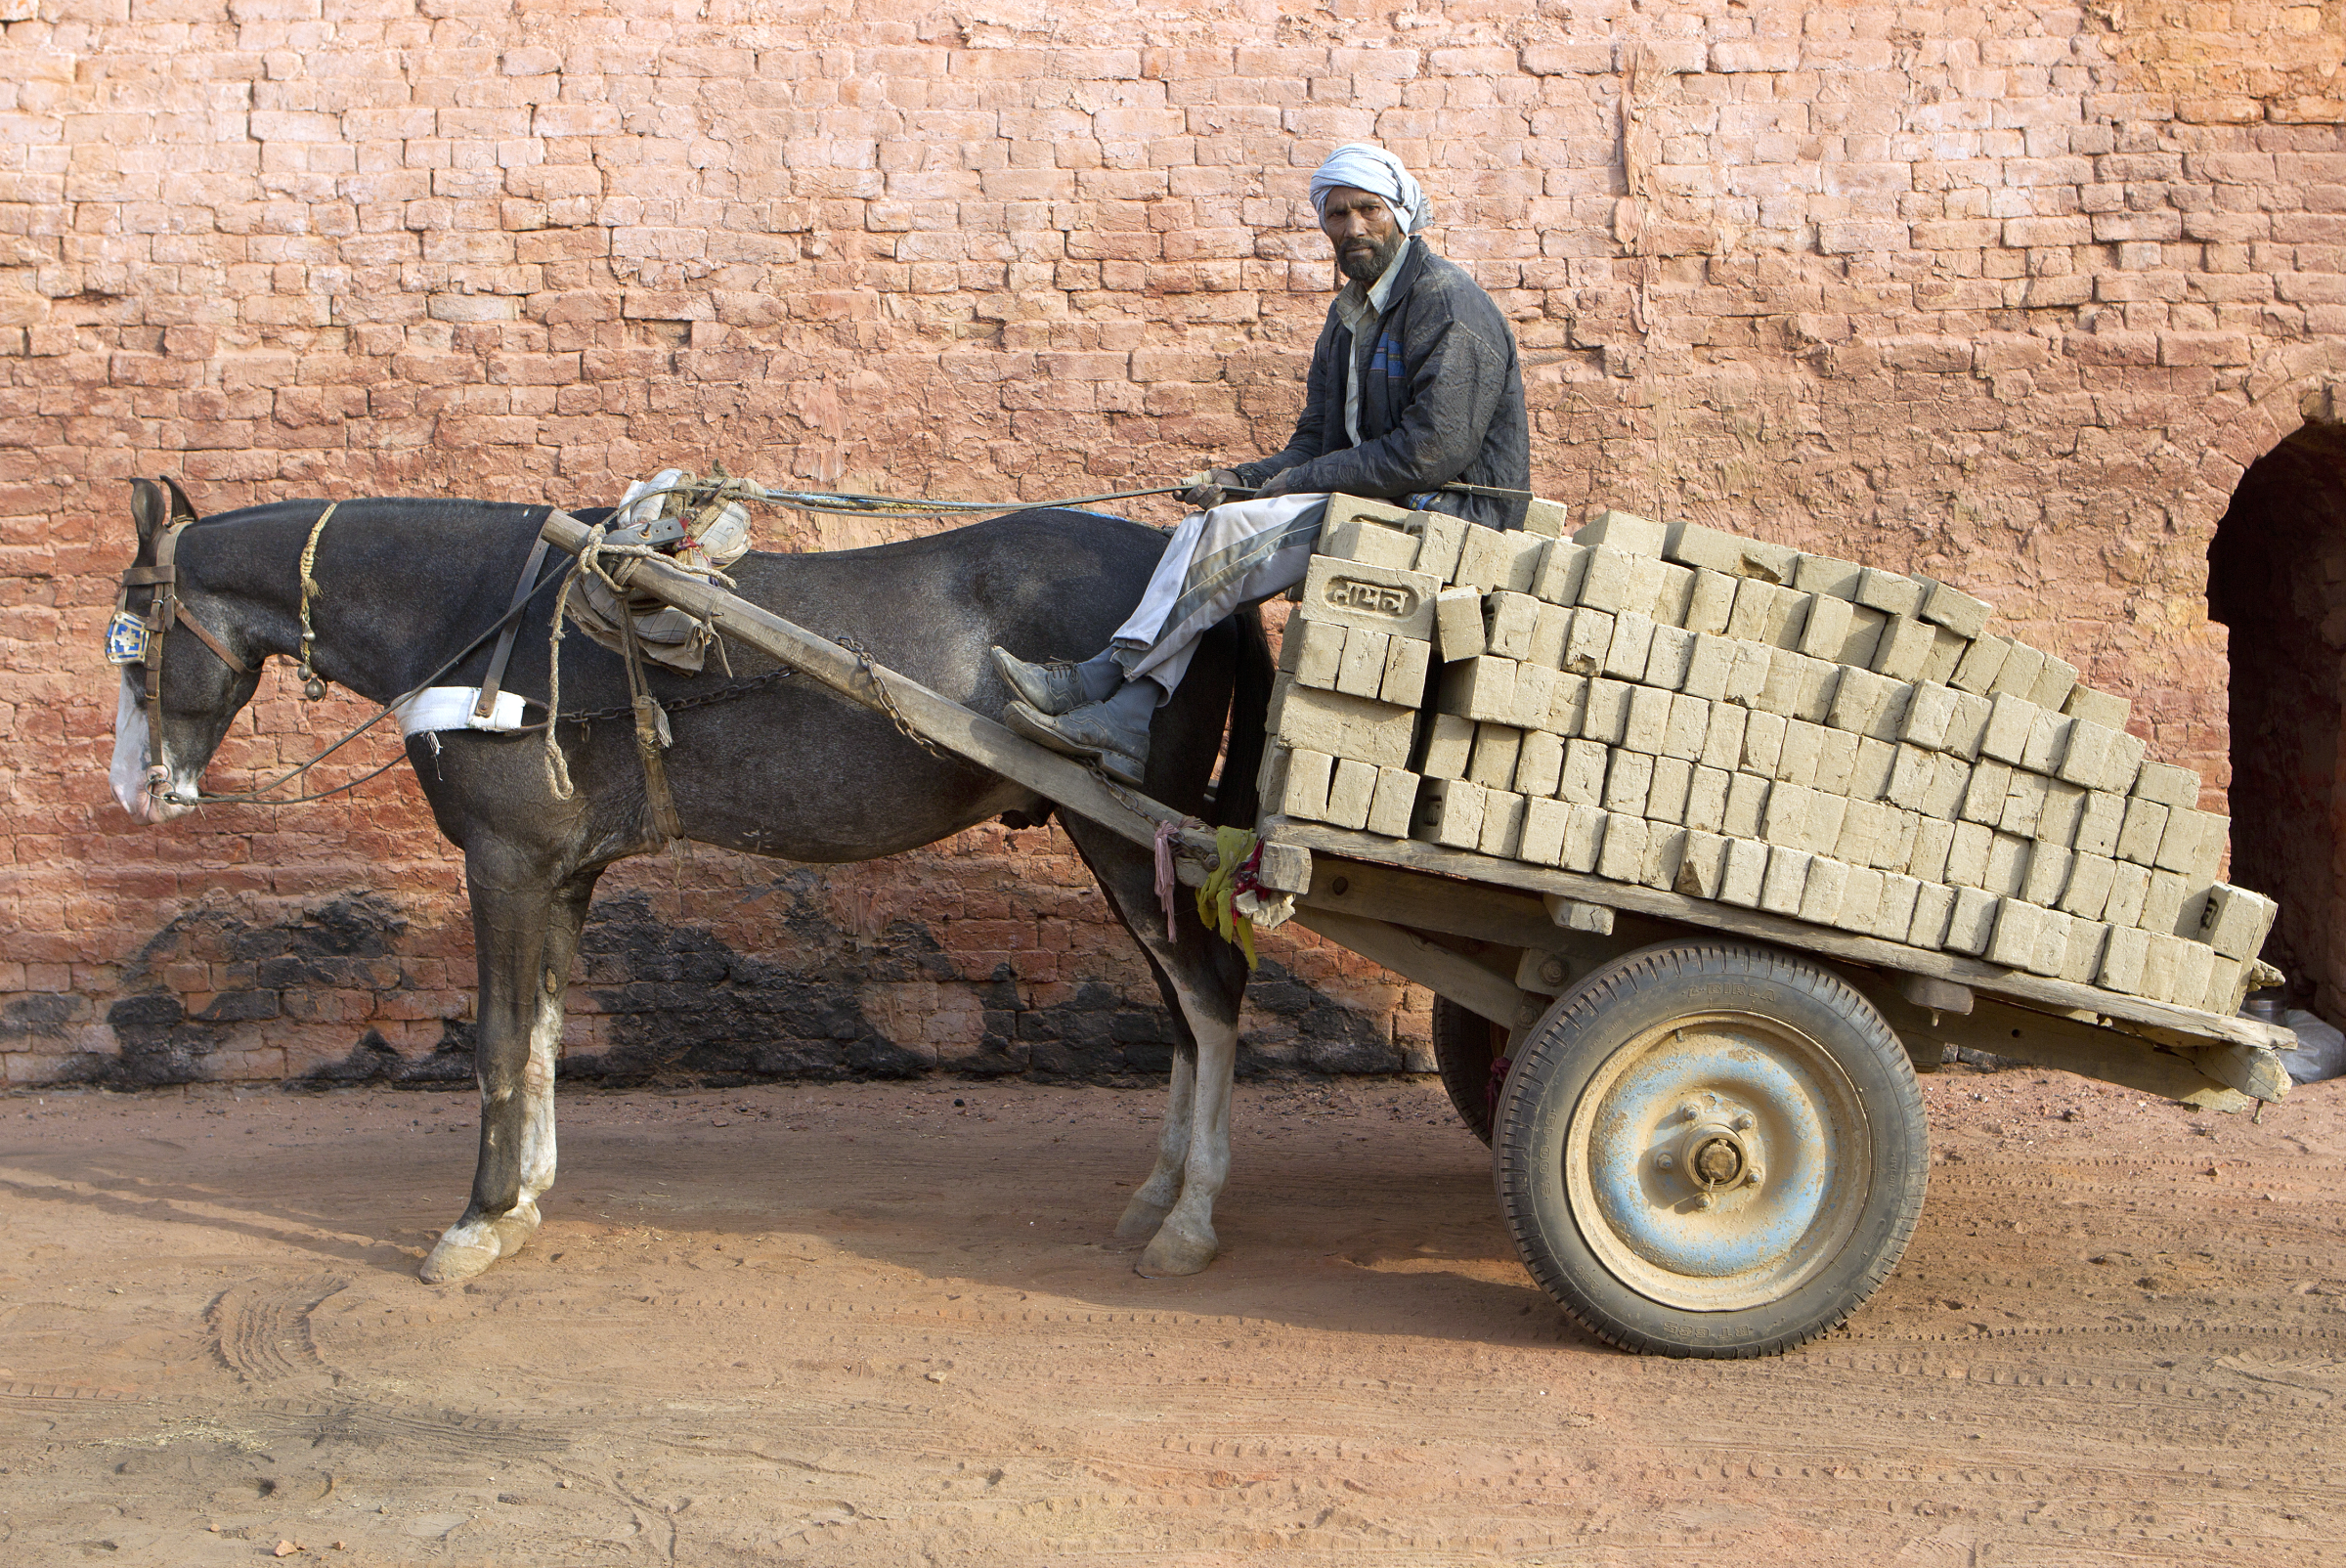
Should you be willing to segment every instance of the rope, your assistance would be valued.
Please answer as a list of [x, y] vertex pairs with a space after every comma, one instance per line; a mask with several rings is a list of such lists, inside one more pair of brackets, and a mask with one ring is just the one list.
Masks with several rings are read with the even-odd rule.
[[1187, 487], [1168, 486], [1038, 501], [938, 501], [922, 499], [845, 493], [760, 491], [751, 498], [802, 511], [855, 516], [943, 516], [976, 513], [996, 514], [1034, 508], [1077, 508], [1102, 502], [1175, 494]]
[[[691, 479], [643, 493], [636, 502], [673, 493], [710, 497], [710, 506], [730, 500], [752, 501], [804, 512], [853, 516], [909, 517], [997, 514], [1036, 508], [1076, 508], [1110, 501], [1179, 494], [1187, 486], [1177, 485], [1033, 501], [959, 501], [860, 493], [769, 490], [746, 479], [727, 478], [715, 482]], [[1445, 491], [1531, 500], [1535, 494], [1529, 490], [1475, 485], [1455, 481], [1434, 488]], [[1245, 486], [1228, 490], [1228, 494], [1253, 494]]]
[[[560, 714], [560, 648], [568, 616], [571, 588], [591, 570], [621, 598], [621, 617], [628, 618], [626, 591], [600, 563], [604, 554], [649, 558], [663, 554], [654, 546], [610, 542], [606, 524], [591, 525], [571, 570], [562, 575], [549, 630], [548, 719], [543, 727], [545, 771], [549, 789], [557, 800], [567, 802], [575, 798], [575, 787], [556, 734]], [[732, 580], [713, 570], [712, 574], [731, 587]], [[622, 632], [631, 632], [632, 622], [630, 618]], [[637, 712], [632, 702], [627, 712]]]
[[316, 554], [324, 529], [338, 505], [338, 500], [327, 504], [310, 531], [299, 560], [299, 619], [301, 633], [297, 669], [304, 684], [304, 696], [313, 702], [324, 698], [324, 684], [314, 674], [311, 658], [315, 635], [311, 615], [311, 599], [325, 596], [313, 574]]

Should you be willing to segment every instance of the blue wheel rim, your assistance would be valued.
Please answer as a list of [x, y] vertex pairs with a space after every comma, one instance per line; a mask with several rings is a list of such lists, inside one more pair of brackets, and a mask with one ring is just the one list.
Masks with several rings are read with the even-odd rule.
[[1566, 1194], [1574, 1221], [1600, 1263], [1626, 1286], [1658, 1303], [1690, 1311], [1735, 1311], [1766, 1304], [1799, 1289], [1836, 1257], [1856, 1226], [1873, 1174], [1870, 1139], [1863, 1104], [1846, 1071], [1816, 1040], [1781, 1021], [1744, 1012], [1690, 1015], [1644, 1032], [1613, 1052], [1591, 1076], [1572, 1111], [1563, 1150]]

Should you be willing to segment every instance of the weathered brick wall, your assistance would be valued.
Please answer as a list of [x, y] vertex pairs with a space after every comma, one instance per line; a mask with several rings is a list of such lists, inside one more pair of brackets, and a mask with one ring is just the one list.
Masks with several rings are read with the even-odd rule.
[[[1338, 140], [1377, 138], [1416, 167], [1437, 203], [1436, 245], [1473, 270], [1513, 318], [1527, 361], [1541, 490], [1725, 525], [1965, 584], [2135, 705], [2152, 753], [2227, 781], [2226, 641], [2204, 602], [2206, 546], [2244, 470], [2328, 404], [2346, 350], [2346, 188], [2334, 5], [1682, 5], [1491, 0], [1423, 9], [1007, 1], [953, 15], [919, 7], [360, 0], [0, 0], [0, 534], [8, 730], [0, 881], [0, 1060], [8, 1079], [448, 1072], [461, 1062], [470, 966], [455, 863], [400, 772], [313, 807], [217, 809], [159, 832], [133, 832], [103, 783], [115, 687], [95, 643], [128, 536], [121, 477], [176, 471], [210, 510], [280, 496], [401, 492], [591, 502], [669, 462], [866, 490], [1034, 498], [1142, 483], [1279, 443], [1332, 276], [1304, 196], [1307, 171]], [[595, 1070], [1119, 1070], [1162, 1060], [1156, 998], [1062, 838], [982, 829], [931, 852], [826, 878], [702, 851], [609, 878], [570, 1045]], [[1423, 996], [1304, 939], [1278, 940], [1250, 1037], [1258, 1060], [1368, 1067], [1422, 1052]], [[229, 780], [300, 756], [356, 712], [340, 698], [310, 710], [275, 675], [215, 766]], [[771, 548], [866, 544], [872, 528], [761, 522]]]

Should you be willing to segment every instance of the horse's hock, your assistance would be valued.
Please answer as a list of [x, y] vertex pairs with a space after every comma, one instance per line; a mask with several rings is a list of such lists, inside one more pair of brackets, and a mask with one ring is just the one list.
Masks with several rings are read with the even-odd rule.
[[[1533, 18], [1504, 42], [1449, 22], [1338, 46], [1281, 34], [1273, 18], [1144, 12], [1009, 6], [931, 39], [852, 36], [842, 24], [511, 17], [401, 46], [352, 22], [8, 20], [0, 189], [0, 588], [7, 591], [8, 855], [0, 867], [0, 1077], [11, 1083], [463, 1076], [472, 957], [455, 863], [402, 768], [343, 806], [214, 808], [160, 835], [129, 834], [102, 785], [116, 685], [94, 646], [124, 550], [119, 477], [177, 471], [208, 511], [284, 496], [456, 495], [610, 502], [638, 469], [713, 457], [779, 480], [943, 495], [1093, 492], [1280, 445], [1328, 284], [1288, 145], [1375, 137], [1416, 166], [1438, 209], [1431, 240], [1495, 291], [1525, 350], [1539, 490], [1960, 585], [2131, 709], [2130, 731], [2236, 821], [2230, 880], [2281, 900], [2273, 954], [2334, 1019], [2341, 1007], [2337, 556], [2346, 538], [2333, 380], [2346, 372], [2328, 206], [2340, 158], [2337, 17], [2301, 8], [2177, 21], [2142, 8], [1946, 16], [1804, 8], [1769, 1], [1633, 40], [1602, 23]], [[937, 849], [828, 879], [707, 853], [613, 873], [565, 1037], [575, 1068], [615, 1076], [966, 1071], [1102, 1077], [1162, 1070], [1168, 1019], [1063, 836], [983, 828]], [[1428, 1067], [1424, 993], [1292, 933], [1268, 938], [1247, 1045], [1261, 1067]], [[275, 674], [216, 767], [247, 779], [359, 715], [338, 693], [313, 711]], [[227, 122], [181, 109], [269, 58]], [[872, 536], [829, 519], [760, 544], [837, 548]]]

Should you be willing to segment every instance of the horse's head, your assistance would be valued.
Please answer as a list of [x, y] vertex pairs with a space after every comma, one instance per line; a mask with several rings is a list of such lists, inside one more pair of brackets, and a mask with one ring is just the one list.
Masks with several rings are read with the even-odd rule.
[[201, 775], [235, 717], [256, 688], [264, 649], [239, 645], [241, 629], [180, 554], [181, 533], [196, 516], [178, 484], [133, 479], [132, 510], [139, 544], [132, 564], [123, 576], [116, 613], [108, 630], [108, 658], [122, 669], [110, 777], [114, 796], [137, 821], [157, 824], [193, 810]]

